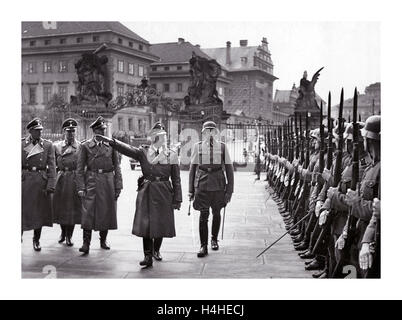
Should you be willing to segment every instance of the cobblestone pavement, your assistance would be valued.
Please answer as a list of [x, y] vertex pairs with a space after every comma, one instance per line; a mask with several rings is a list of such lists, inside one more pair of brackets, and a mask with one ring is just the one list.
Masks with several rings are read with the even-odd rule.
[[32, 250], [32, 231], [24, 233], [22, 247], [22, 278], [43, 278], [47, 277], [68, 278], [251, 278], [311, 278], [311, 272], [304, 271], [304, 264], [293, 248], [290, 237], [286, 236], [267, 253], [256, 259], [259, 252], [285, 232], [284, 224], [273, 200], [269, 199], [265, 187], [266, 183], [260, 180], [254, 183], [255, 175], [249, 172], [235, 172], [235, 191], [231, 203], [227, 206], [224, 233], [224, 239], [220, 241], [220, 250], [216, 252], [209, 249], [209, 255], [201, 259], [195, 256], [199, 248], [198, 225], [199, 213], [192, 209], [189, 217], [187, 213], [189, 204], [187, 199], [188, 181], [188, 171], [182, 171], [183, 202], [180, 212], [176, 211], [176, 238], [164, 239], [161, 251], [163, 258], [161, 262], [154, 261], [154, 267], [142, 270], [138, 263], [143, 257], [142, 248], [142, 239], [131, 235], [135, 203], [137, 178], [140, 174], [139, 170], [132, 171], [129, 167], [128, 159], [123, 157], [122, 166], [124, 189], [118, 201], [118, 218], [119, 230], [109, 232], [108, 241], [112, 248], [109, 252], [99, 248], [98, 234], [93, 234], [90, 254], [84, 257], [77, 251], [82, 243], [82, 230], [77, 226], [73, 239], [75, 245], [71, 248], [58, 244], [60, 229], [58, 225], [43, 229], [41, 242], [42, 251], [38, 253]]

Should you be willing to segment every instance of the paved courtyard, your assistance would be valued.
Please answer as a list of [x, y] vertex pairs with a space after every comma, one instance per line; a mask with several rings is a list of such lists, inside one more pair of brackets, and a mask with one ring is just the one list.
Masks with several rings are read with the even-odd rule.
[[75, 245], [71, 248], [57, 243], [60, 232], [59, 225], [43, 229], [41, 242], [42, 251], [38, 253], [32, 250], [32, 231], [23, 234], [22, 253], [22, 278], [29, 278], [234, 278], [311, 278], [311, 272], [304, 271], [304, 264], [293, 248], [290, 237], [286, 236], [265, 254], [256, 260], [257, 254], [282, 234], [286, 230], [273, 200], [269, 199], [265, 187], [266, 183], [261, 180], [254, 183], [255, 175], [249, 172], [235, 172], [235, 191], [231, 203], [227, 206], [224, 233], [224, 239], [220, 241], [220, 250], [216, 252], [209, 249], [209, 255], [201, 259], [195, 256], [199, 248], [198, 225], [199, 213], [192, 209], [189, 217], [187, 213], [189, 204], [187, 199], [188, 181], [188, 171], [182, 171], [183, 202], [180, 212], [176, 211], [176, 238], [164, 239], [161, 251], [163, 258], [161, 262], [154, 261], [154, 267], [142, 270], [138, 263], [143, 258], [142, 247], [142, 239], [131, 235], [134, 212], [137, 179], [140, 174], [139, 170], [132, 171], [129, 167], [128, 159], [123, 156], [122, 167], [124, 188], [118, 201], [118, 218], [119, 230], [109, 232], [108, 242], [113, 250], [105, 251], [99, 248], [98, 234], [93, 234], [90, 254], [84, 257], [77, 251], [82, 243], [82, 230], [77, 226], [73, 239]]

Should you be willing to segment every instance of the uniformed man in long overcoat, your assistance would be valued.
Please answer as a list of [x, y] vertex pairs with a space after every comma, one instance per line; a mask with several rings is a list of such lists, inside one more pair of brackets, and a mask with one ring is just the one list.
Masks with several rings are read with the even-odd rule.
[[26, 128], [29, 132], [29, 136], [22, 140], [22, 232], [32, 230], [34, 230], [33, 247], [35, 251], [41, 251], [40, 240], [42, 228], [44, 226], [53, 227], [52, 205], [52, 201], [51, 197], [55, 189], [56, 172], [55, 163], [55, 154], [52, 142], [41, 138], [42, 128], [43, 130], [41, 119], [36, 118], [29, 122]]
[[[95, 136], [91, 139], [86, 141], [81, 145], [78, 156], [77, 169], [77, 183], [78, 193], [83, 202], [81, 225], [83, 231], [83, 245], [79, 251], [88, 254], [90, 246], [92, 230], [100, 232], [100, 245], [102, 249], [109, 250], [110, 248], [106, 241], [107, 239], [108, 230], [117, 230], [117, 200], [123, 187], [119, 158], [118, 153], [106, 142], [99, 140], [98, 141]], [[95, 135], [98, 134], [104, 135], [107, 127], [104, 118], [100, 116], [90, 125]]]
[[220, 227], [221, 217], [220, 210], [230, 202], [233, 191], [234, 181], [234, 171], [232, 162], [228, 151], [226, 145], [219, 140], [219, 132], [214, 121], [208, 121], [203, 124], [202, 135], [202, 141], [196, 143], [192, 151], [191, 162], [189, 176], [189, 195], [190, 199], [194, 199], [193, 205], [194, 209], [200, 211], [199, 229], [201, 249], [196, 256], [203, 257], [208, 254], [208, 227], [209, 209], [212, 208], [213, 221], [212, 222], [212, 233], [211, 246], [213, 250], [219, 250], [218, 239], [218, 235]]
[[140, 262], [140, 266], [150, 267], [153, 263], [153, 257], [158, 261], [162, 260], [160, 253], [162, 238], [170, 238], [175, 237], [174, 209], [179, 210], [182, 202], [182, 195], [179, 162], [177, 152], [166, 147], [166, 132], [164, 126], [158, 121], [150, 131], [149, 136], [151, 140], [151, 145], [138, 148], [133, 147], [118, 140], [105, 137], [96, 136], [102, 140], [107, 142], [116, 150], [123, 154], [140, 162], [141, 168], [143, 175], [138, 182], [138, 192], [136, 202], [136, 208], [132, 233], [135, 235], [143, 238], [144, 260]]
[[54, 143], [56, 155], [57, 177], [55, 194], [53, 198], [54, 216], [54, 223], [58, 223], [61, 228], [61, 235], [58, 243], [66, 242], [67, 246], [73, 246], [72, 237], [75, 225], [81, 224], [82, 206], [81, 200], [78, 194], [77, 188], [76, 173], [79, 148], [81, 144], [76, 138], [76, 129], [78, 125], [76, 119], [68, 118], [63, 122], [62, 127], [65, 135], [65, 139]]

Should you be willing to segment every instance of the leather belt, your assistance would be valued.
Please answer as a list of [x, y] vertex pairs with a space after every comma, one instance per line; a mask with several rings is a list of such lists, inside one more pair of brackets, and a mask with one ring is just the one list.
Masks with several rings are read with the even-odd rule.
[[144, 177], [144, 179], [151, 182], [158, 181], [169, 181], [169, 177], [165, 177], [153, 176], [147, 176], [149, 177]]
[[200, 166], [199, 169], [205, 172], [216, 172], [222, 170], [222, 167], [218, 167], [212, 168], [213, 167], [205, 168], [204, 168]]
[[25, 170], [32, 172], [37, 172], [46, 171], [46, 168], [41, 167], [37, 167], [33, 166], [34, 167], [26, 167], [22, 169]]
[[109, 173], [114, 171], [114, 169], [112, 168], [110, 169], [89, 169], [87, 170], [93, 172], [98, 173]]

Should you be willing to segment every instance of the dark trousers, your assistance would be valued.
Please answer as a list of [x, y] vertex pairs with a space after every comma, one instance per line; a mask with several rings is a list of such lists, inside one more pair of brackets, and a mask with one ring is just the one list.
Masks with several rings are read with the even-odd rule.
[[160, 250], [162, 243], [163, 238], [143, 238], [143, 247], [144, 255], [147, 256], [152, 256], [153, 254], [153, 252], [157, 252], [160, 251]]
[[[208, 223], [209, 213], [210, 215], [209, 209], [204, 209], [200, 211], [199, 228], [200, 240], [201, 246], [207, 246], [208, 242]], [[213, 240], [217, 240], [220, 228], [221, 219], [220, 210], [213, 209], [212, 212], [213, 217], [212, 224], [212, 238]]]
[[72, 236], [74, 231], [75, 225], [60, 225], [62, 233], [62, 236], [65, 236], [71, 239]]
[[[92, 234], [92, 230], [88, 229], [84, 229], [83, 234], [83, 240], [89, 244], [91, 240]], [[107, 236], [108, 234], [108, 230], [103, 230], [105, 231], [99, 231], [100, 239], [102, 241], [106, 241]]]
[[[34, 229], [34, 233], [33, 240], [35, 241], [39, 241], [41, 236], [42, 228], [37, 228], [39, 229]], [[21, 231], [21, 236], [23, 235], [23, 231]]]

